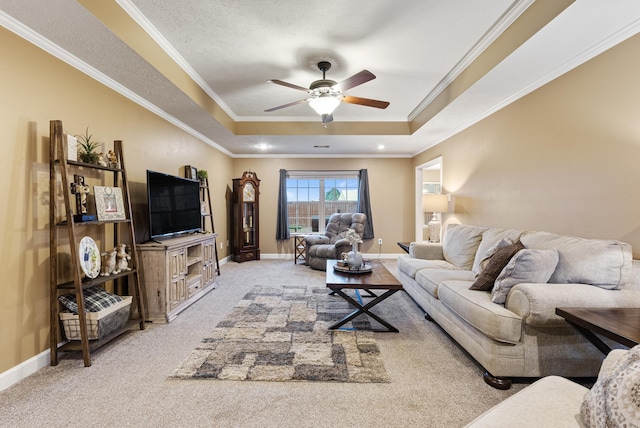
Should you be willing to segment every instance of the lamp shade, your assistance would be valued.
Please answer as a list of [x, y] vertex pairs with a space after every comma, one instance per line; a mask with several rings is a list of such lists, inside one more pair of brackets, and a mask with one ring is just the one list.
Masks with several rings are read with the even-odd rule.
[[449, 211], [449, 203], [447, 195], [441, 194], [423, 194], [422, 204], [423, 212], [441, 213]]
[[309, 101], [309, 105], [315, 110], [317, 114], [322, 115], [331, 115], [340, 103], [340, 100], [327, 93], [321, 93], [319, 97], [314, 98]]

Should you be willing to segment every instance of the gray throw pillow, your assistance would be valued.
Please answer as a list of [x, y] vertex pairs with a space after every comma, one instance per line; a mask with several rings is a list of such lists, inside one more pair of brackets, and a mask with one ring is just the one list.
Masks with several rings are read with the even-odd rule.
[[488, 252], [488, 257], [481, 262], [482, 269], [469, 289], [472, 290], [490, 291], [494, 286], [495, 281], [497, 277], [510, 260], [516, 253], [525, 247], [519, 240], [512, 244], [508, 244], [505, 240], [501, 240], [492, 248]]
[[554, 249], [545, 250], [529, 249], [523, 249], [518, 252], [508, 263], [500, 273], [496, 279], [492, 292], [492, 302], [502, 304], [506, 303], [506, 297], [513, 286], [520, 283], [546, 283], [553, 274], [558, 263], [559, 258], [558, 251]]
[[605, 372], [601, 371], [596, 382], [590, 391], [586, 394], [581, 406], [580, 416], [585, 426], [590, 427], [636, 426], [640, 420], [640, 345], [629, 350], [626, 355], [615, 363]]

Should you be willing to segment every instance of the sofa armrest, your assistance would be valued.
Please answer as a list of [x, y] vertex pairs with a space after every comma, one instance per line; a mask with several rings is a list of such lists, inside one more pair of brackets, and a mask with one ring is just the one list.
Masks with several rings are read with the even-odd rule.
[[304, 239], [307, 248], [313, 245], [324, 244], [329, 244], [330, 242], [330, 238], [324, 235], [321, 235], [315, 234], [313, 235], [307, 235]]
[[425, 242], [411, 242], [409, 248], [409, 255], [414, 258], [429, 260], [444, 260], [444, 255], [443, 250], [442, 243]]
[[520, 316], [526, 324], [534, 326], [557, 327], [565, 325], [565, 319], [555, 314], [556, 307], [640, 307], [640, 292], [633, 290], [608, 290], [591, 285], [583, 284], [549, 284], [521, 283], [513, 287], [507, 297], [505, 307]]
[[347, 246], [347, 247], [351, 248], [352, 246], [349, 241], [345, 238], [341, 238], [337, 240], [334, 245], [337, 247], [343, 247]]
[[337, 258], [340, 259], [342, 258], [342, 253], [347, 253], [351, 251], [352, 250], [352, 246], [347, 239], [341, 238], [343, 239], [340, 239], [335, 242], [336, 254]]

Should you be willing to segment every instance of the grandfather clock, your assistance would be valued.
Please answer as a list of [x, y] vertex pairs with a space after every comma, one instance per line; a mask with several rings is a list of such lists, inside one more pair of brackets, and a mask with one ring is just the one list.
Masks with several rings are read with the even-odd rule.
[[259, 189], [260, 181], [255, 173], [250, 171], [245, 171], [241, 178], [233, 179], [233, 197], [232, 201], [233, 207], [232, 244], [233, 260], [237, 262], [241, 262], [260, 259], [259, 238]]

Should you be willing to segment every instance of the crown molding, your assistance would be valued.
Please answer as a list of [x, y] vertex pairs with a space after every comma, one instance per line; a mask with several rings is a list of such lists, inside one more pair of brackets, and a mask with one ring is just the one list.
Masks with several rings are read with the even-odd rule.
[[207, 83], [191, 66], [173, 46], [161, 33], [131, 1], [127, 0], [116, 0], [116, 2], [161, 48], [204, 92], [222, 108], [225, 113], [231, 117], [233, 121], [238, 121], [238, 118], [228, 105], [223, 101]]
[[436, 86], [418, 106], [409, 114], [408, 119], [409, 122], [413, 121], [418, 115], [422, 111], [426, 108], [466, 69], [473, 63], [484, 50], [488, 47], [535, 1], [533, 0], [519, 0], [510, 7], [502, 16], [483, 36], [452, 69]]
[[78, 70], [144, 108], [169, 122], [198, 139], [215, 148], [228, 156], [233, 157], [234, 154], [155, 105], [143, 98], [103, 73], [78, 58], [33, 30], [0, 10], [0, 25], [48, 53]]
[[592, 46], [543, 76], [527, 85], [517, 92], [490, 107], [433, 141], [415, 151], [411, 156], [416, 156], [426, 150], [442, 142], [475, 124], [521, 98], [599, 55], [640, 32], [640, 18]]

